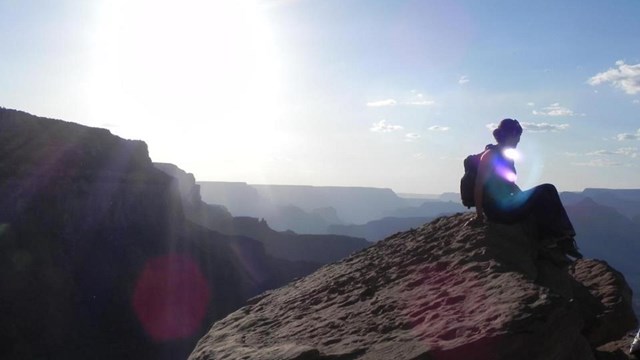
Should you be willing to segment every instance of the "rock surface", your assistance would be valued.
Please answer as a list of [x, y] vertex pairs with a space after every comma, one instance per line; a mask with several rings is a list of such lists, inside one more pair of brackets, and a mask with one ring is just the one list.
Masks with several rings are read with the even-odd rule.
[[593, 351], [595, 347], [613, 339], [620, 339], [637, 323], [629, 302], [630, 291], [621, 275], [601, 262], [588, 260], [578, 261], [571, 266], [558, 265], [539, 254], [529, 225], [492, 225], [480, 227], [464, 226], [474, 215], [468, 213], [438, 219], [417, 229], [394, 235], [337, 263], [323, 267], [315, 273], [279, 289], [265, 293], [249, 301], [248, 305], [215, 323], [207, 335], [202, 338], [190, 356], [190, 360], [223, 359], [491, 359], [598, 359], [613, 355], [613, 351]]

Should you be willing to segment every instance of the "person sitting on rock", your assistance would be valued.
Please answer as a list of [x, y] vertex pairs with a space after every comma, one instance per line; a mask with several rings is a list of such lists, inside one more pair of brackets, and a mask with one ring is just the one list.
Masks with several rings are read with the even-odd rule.
[[488, 145], [480, 160], [474, 191], [474, 198], [476, 206], [476, 222], [484, 222], [485, 216], [491, 222], [510, 224], [522, 221], [531, 216], [536, 224], [538, 233], [546, 248], [559, 247], [565, 254], [577, 259], [583, 257], [578, 251], [574, 240], [575, 232], [554, 185], [550, 184], [539, 185], [529, 190], [523, 191], [516, 185], [516, 171], [512, 155], [519, 142], [523, 129], [517, 120], [504, 118], [493, 132], [497, 145]]

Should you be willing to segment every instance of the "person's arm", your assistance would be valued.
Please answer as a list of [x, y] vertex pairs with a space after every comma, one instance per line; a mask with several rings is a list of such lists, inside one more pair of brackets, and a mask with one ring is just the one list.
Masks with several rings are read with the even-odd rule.
[[486, 151], [481, 157], [480, 162], [478, 166], [478, 171], [474, 188], [474, 201], [476, 209], [476, 220], [480, 221], [484, 221], [483, 199], [484, 197], [484, 186], [490, 173], [491, 159], [491, 151]]

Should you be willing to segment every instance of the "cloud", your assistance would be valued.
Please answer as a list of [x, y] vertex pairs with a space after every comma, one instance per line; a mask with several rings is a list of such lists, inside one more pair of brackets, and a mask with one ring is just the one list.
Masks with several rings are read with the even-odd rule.
[[375, 132], [391, 132], [403, 129], [403, 127], [399, 125], [395, 125], [389, 124], [386, 123], [386, 120], [381, 120], [380, 122], [374, 123], [370, 129], [370, 131]]
[[535, 103], [533, 102], [529, 102], [528, 101], [527, 106], [531, 107], [535, 106]]
[[415, 133], [408, 133], [406, 134], [405, 135], [405, 141], [410, 142], [412, 142], [422, 137], [420, 136], [422, 135]]
[[599, 150], [588, 153], [585, 155], [592, 156], [626, 156], [634, 158], [638, 157], [638, 148], [634, 147], [624, 147], [626, 148], [621, 148], [614, 150]]
[[638, 99], [636, 99], [632, 101], [634, 104], [640, 104], [640, 100]]
[[458, 83], [462, 85], [468, 83], [470, 81], [468, 77], [465, 75], [463, 75], [459, 78]]
[[522, 122], [521, 124], [524, 129], [531, 132], [555, 132], [565, 130], [571, 126], [568, 124], [553, 124], [542, 122], [544, 123], [536, 123]]
[[614, 64], [618, 67], [616, 68], [609, 68], [607, 71], [599, 73], [587, 80], [590, 85], [594, 86], [605, 83], [610, 83], [615, 87], [621, 89], [626, 93], [631, 95], [640, 93], [640, 64], [630, 65], [626, 64], [621, 59]]
[[634, 147], [627, 147], [625, 148], [620, 148], [615, 151], [616, 156], [617, 155], [621, 155], [628, 156], [634, 158], [638, 157], [638, 148]]
[[413, 94], [415, 94], [411, 97], [412, 98], [403, 104], [409, 105], [426, 106], [430, 106], [435, 104], [435, 101], [431, 100], [427, 100], [422, 93], [417, 93], [416, 91], [412, 91]]
[[585, 155], [591, 156], [598, 155], [616, 155], [616, 153], [612, 151], [608, 150], [599, 150], [591, 152], [590, 152]]
[[622, 133], [617, 135], [616, 137], [618, 141], [631, 140], [640, 140], [640, 129], [639, 129], [635, 132], [637, 133]]
[[435, 125], [430, 127], [429, 126], [428, 130], [433, 131], [447, 131], [451, 128], [444, 126]]
[[385, 99], [387, 100], [382, 100], [378, 101], [368, 102], [366, 105], [370, 107], [378, 107], [393, 106], [397, 104], [397, 101], [393, 99]]
[[421, 93], [416, 90], [410, 90], [411, 95], [399, 101], [391, 98], [377, 101], [368, 102], [365, 106], [372, 107], [386, 107], [399, 105], [422, 106], [431, 106], [436, 104], [436, 101], [428, 99]]
[[542, 111], [532, 110], [532, 114], [536, 115], [557, 117], [555, 116], [575, 116], [575, 113], [571, 110], [567, 108], [562, 106], [558, 103], [554, 103], [549, 106], [542, 109]]
[[588, 162], [577, 163], [573, 163], [573, 165], [581, 166], [594, 167], [614, 167], [621, 166], [625, 165], [623, 163], [609, 160], [609, 159], [598, 158], [592, 160]]

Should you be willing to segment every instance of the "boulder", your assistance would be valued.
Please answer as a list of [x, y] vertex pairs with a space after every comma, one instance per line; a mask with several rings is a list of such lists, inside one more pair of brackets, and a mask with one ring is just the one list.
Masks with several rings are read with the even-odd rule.
[[[191, 360], [238, 358], [257, 359], [511, 359], [593, 359], [608, 352], [592, 350], [603, 341], [620, 337], [636, 325], [636, 320], [629, 303], [624, 301], [628, 288], [619, 274], [598, 261], [580, 260], [571, 265], [554, 263], [541, 256], [535, 235], [529, 224], [473, 226], [466, 225], [475, 215], [467, 213], [437, 219], [416, 229], [396, 234], [339, 262], [324, 267], [304, 278], [254, 299], [249, 304], [214, 324], [206, 336], [202, 338], [190, 356]], [[589, 277], [589, 269], [597, 270], [597, 274]]]

